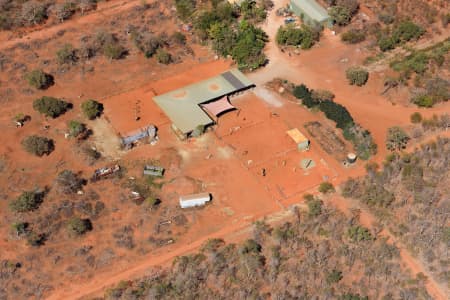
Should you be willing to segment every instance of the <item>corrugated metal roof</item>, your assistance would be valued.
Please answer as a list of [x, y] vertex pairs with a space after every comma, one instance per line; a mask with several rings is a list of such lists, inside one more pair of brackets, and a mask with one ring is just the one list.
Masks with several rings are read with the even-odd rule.
[[326, 9], [324, 8], [314, 0], [291, 0], [291, 4], [295, 5], [304, 11], [310, 18], [319, 22], [323, 22], [329, 18], [329, 16]]
[[200, 125], [207, 125], [213, 122], [209, 116], [198, 105], [232, 93], [238, 90], [252, 86], [254, 85], [248, 78], [237, 69], [234, 69], [217, 76], [184, 87], [152, 98], [171, 120], [179, 130], [186, 134], [190, 132]]

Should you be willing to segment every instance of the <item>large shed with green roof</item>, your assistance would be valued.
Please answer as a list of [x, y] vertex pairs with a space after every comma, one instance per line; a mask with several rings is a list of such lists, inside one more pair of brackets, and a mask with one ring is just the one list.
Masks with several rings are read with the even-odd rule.
[[[219, 75], [154, 97], [153, 99], [169, 118], [172, 122], [173, 129], [182, 136], [186, 137], [199, 127], [205, 127], [214, 123], [214, 121], [211, 115], [211, 111], [207, 111], [208, 107], [214, 108], [213, 114], [218, 115], [232, 106], [228, 102], [228, 96], [255, 86], [243, 73], [236, 69], [232, 69]], [[217, 102], [217, 105], [209, 105], [213, 102]]]
[[293, 12], [302, 19], [303, 22], [310, 25], [314, 25], [314, 23], [319, 23], [327, 27], [332, 27], [332, 21], [330, 17], [327, 12], [327, 10], [314, 0], [290, 0], [290, 7]]

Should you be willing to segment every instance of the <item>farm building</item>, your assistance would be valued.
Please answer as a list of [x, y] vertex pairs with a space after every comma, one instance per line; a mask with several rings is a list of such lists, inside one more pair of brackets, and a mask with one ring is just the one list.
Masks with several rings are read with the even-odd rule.
[[297, 145], [298, 150], [303, 151], [305, 151], [309, 149], [310, 141], [296, 128], [289, 130], [286, 132], [292, 139]]
[[215, 123], [215, 118], [228, 111], [234, 109], [229, 100], [229, 96], [255, 86], [243, 73], [236, 69], [233, 69], [219, 75], [184, 87], [164, 94], [153, 97], [153, 99], [169, 118], [172, 122], [172, 127], [179, 137], [186, 138], [199, 127], [205, 127]]
[[314, 0], [290, 0], [290, 9], [298, 16], [307, 24], [312, 25], [315, 23], [319, 23], [327, 27], [332, 27], [332, 21], [325, 8], [324, 8]]
[[211, 200], [211, 195], [208, 193], [202, 193], [198, 194], [195, 194], [183, 196], [180, 196], [179, 199], [180, 207], [183, 208], [187, 208], [199, 206], [203, 206], [204, 205]]

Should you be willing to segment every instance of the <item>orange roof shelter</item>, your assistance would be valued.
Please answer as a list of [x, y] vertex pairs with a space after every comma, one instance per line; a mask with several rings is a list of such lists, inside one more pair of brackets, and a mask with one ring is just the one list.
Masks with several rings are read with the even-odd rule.
[[303, 151], [305, 151], [309, 149], [310, 142], [308, 138], [303, 135], [298, 129], [299, 128], [296, 128], [289, 130], [286, 132], [293, 140], [297, 145], [298, 150]]

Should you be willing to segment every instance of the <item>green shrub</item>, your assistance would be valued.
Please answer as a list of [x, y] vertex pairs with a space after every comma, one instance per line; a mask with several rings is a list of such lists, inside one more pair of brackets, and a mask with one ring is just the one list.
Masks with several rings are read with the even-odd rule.
[[418, 106], [421, 107], [425, 107], [429, 108], [433, 106], [435, 103], [433, 97], [430, 95], [425, 94], [421, 94], [412, 98], [412, 102]]
[[315, 217], [321, 214], [322, 212], [322, 206], [323, 204], [321, 200], [315, 199], [314, 198], [307, 201], [308, 208], [308, 212], [309, 216]]
[[25, 75], [25, 79], [28, 81], [29, 85], [37, 89], [45, 89], [53, 85], [54, 81], [53, 76], [50, 76], [52, 75], [46, 73], [39, 69], [36, 69]]
[[119, 59], [123, 57], [126, 51], [125, 48], [116, 41], [114, 42], [105, 44], [103, 47], [103, 53], [108, 59], [115, 60]]
[[71, 106], [71, 104], [62, 100], [53, 97], [43, 96], [42, 98], [36, 99], [33, 103], [33, 107], [35, 110], [48, 117], [55, 118], [66, 112]]
[[319, 189], [319, 192], [326, 194], [324, 193], [334, 192], [335, 190], [333, 185], [329, 182], [322, 182], [319, 186], [318, 191]]
[[421, 122], [422, 120], [422, 115], [418, 112], [413, 112], [415, 113], [411, 114], [410, 119], [411, 123], [416, 124]]
[[72, 217], [72, 218], [68, 220], [67, 225], [68, 232], [72, 235], [78, 236], [82, 235], [91, 230], [92, 230], [92, 224], [90, 220], [88, 219], [82, 219], [78, 217]]
[[23, 235], [28, 233], [29, 229], [29, 223], [25, 222], [16, 222], [11, 225], [12, 230], [18, 235], [18, 236]]
[[388, 131], [386, 139], [386, 148], [391, 151], [400, 150], [405, 149], [407, 145], [410, 138], [404, 130], [397, 126], [388, 129]]
[[184, 21], [188, 21], [194, 12], [195, 10], [196, 5], [196, 1], [194, 0], [176, 0], [175, 3], [177, 12], [179, 17]]
[[171, 63], [172, 62], [172, 58], [171, 54], [166, 51], [165, 50], [160, 48], [160, 49], [157, 50], [156, 55], [157, 60], [159, 63], [166, 64], [166, 65]]
[[49, 155], [54, 149], [54, 145], [53, 140], [47, 138], [34, 135], [26, 137], [23, 141], [22, 139], [22, 145], [24, 149], [28, 152], [37, 156]]
[[359, 43], [365, 40], [367, 34], [365, 31], [361, 30], [354, 29], [350, 29], [350, 30], [341, 34], [341, 40], [345, 42], [350, 44], [354, 44]]
[[395, 28], [392, 34], [394, 38], [394, 40], [398, 41], [398, 43], [402, 42], [406, 42], [415, 39], [417, 39], [422, 36], [425, 32], [425, 30], [420, 26], [411, 21], [403, 21], [398, 24]]
[[86, 118], [92, 120], [99, 116], [100, 116], [103, 111], [103, 104], [91, 99], [86, 101], [81, 104], [81, 108]]
[[82, 123], [75, 120], [71, 120], [68, 124], [69, 132], [70, 136], [75, 137], [76, 137], [82, 133], [86, 130], [86, 128], [85, 124]]
[[331, 91], [320, 89], [316, 89], [318, 90], [312, 90], [311, 97], [318, 102], [325, 101], [327, 100], [332, 101], [335, 97], [335, 96]]
[[351, 85], [363, 86], [368, 81], [369, 75], [368, 71], [360, 67], [351, 67], [350, 68], [346, 70], [346, 76], [348, 80]]
[[393, 37], [389, 36], [382, 36], [378, 41], [378, 45], [381, 51], [385, 52], [386, 51], [394, 49], [396, 47], [397, 43]]
[[353, 242], [369, 241], [373, 240], [373, 238], [369, 230], [369, 229], [366, 228], [362, 226], [357, 225], [355, 226], [351, 226], [348, 230], [348, 235]]
[[231, 54], [234, 60], [237, 62], [240, 69], [247, 69], [251, 70], [256, 69], [265, 64], [267, 59], [263, 51], [264, 46], [267, 41], [267, 36], [265, 32], [251, 24], [243, 21], [239, 24], [239, 28], [237, 32], [235, 43], [231, 51]]
[[30, 191], [25, 191], [16, 199], [10, 202], [9, 205], [10, 209], [16, 212], [20, 212], [20, 213], [32, 211], [38, 209], [42, 202], [44, 197], [44, 193], [40, 192]]
[[303, 84], [296, 86], [295, 87], [293, 91], [293, 95], [297, 98], [299, 99], [303, 99], [306, 97], [311, 96], [311, 91]]
[[77, 61], [77, 57], [75, 51], [75, 50], [71, 44], [66, 44], [56, 52], [57, 61], [59, 65], [68, 64], [73, 64]]
[[334, 269], [329, 273], [328, 273], [326, 277], [326, 281], [329, 285], [335, 283], [336, 283], [343, 279], [343, 277], [342, 272]]
[[185, 45], [186, 43], [186, 37], [183, 33], [179, 32], [174, 32], [171, 38], [174, 42], [175, 43], [179, 45]]

